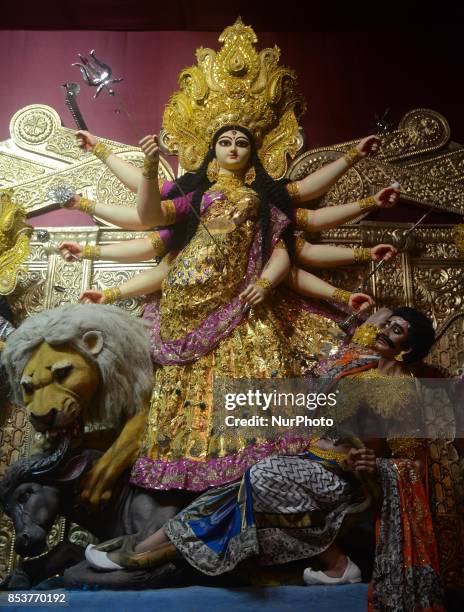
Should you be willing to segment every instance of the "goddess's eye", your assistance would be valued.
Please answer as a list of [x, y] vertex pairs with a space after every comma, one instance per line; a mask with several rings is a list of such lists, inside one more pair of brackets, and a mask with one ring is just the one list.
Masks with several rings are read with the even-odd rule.
[[222, 139], [219, 141], [219, 145], [225, 147], [231, 146], [232, 142], [230, 139]]
[[249, 142], [247, 140], [243, 139], [238, 139], [240, 140], [236, 140], [236, 145], [241, 148], [246, 148], [249, 146]]

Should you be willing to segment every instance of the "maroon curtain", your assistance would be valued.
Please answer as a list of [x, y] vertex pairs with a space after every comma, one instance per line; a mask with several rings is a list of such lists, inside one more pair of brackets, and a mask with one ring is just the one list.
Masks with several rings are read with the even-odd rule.
[[[413, 108], [428, 107], [443, 113], [450, 121], [453, 140], [464, 143], [464, 121], [456, 89], [459, 74], [457, 44], [443, 32], [410, 34], [407, 39], [399, 39], [406, 33], [370, 32], [258, 32], [258, 49], [277, 44], [281, 49], [281, 62], [297, 71], [301, 90], [308, 102], [308, 110], [302, 122], [311, 148], [338, 142], [365, 135], [372, 127], [375, 113], [381, 114], [388, 106], [393, 120], [398, 121], [404, 113]], [[177, 87], [177, 77], [181, 69], [195, 63], [195, 50], [200, 46], [218, 48], [218, 32], [166, 31], [125, 32], [107, 31], [36, 31], [0, 30], [0, 77], [2, 81], [2, 102], [0, 106], [0, 140], [9, 138], [9, 122], [15, 111], [29, 104], [42, 103], [54, 107], [66, 126], [73, 127], [60, 85], [68, 80], [82, 82], [77, 68], [71, 67], [71, 63], [78, 60], [77, 52], [85, 53], [94, 48], [99, 56], [112, 66], [115, 76], [125, 79], [116, 89], [134, 117], [137, 127], [135, 135], [125, 117], [114, 113], [115, 102], [103, 92], [97, 100], [92, 100], [93, 90], [83, 86], [79, 100], [85, 118], [91, 131], [133, 145], [142, 134], [158, 132], [164, 106], [169, 96]]]

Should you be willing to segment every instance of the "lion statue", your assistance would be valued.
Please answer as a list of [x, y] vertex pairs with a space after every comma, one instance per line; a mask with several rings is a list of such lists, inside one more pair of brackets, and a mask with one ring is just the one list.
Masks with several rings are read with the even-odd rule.
[[144, 322], [113, 306], [69, 304], [32, 316], [9, 335], [0, 359], [6, 371], [13, 402], [25, 408], [32, 424], [37, 431], [43, 433], [48, 444], [61, 437], [71, 437], [73, 447], [99, 448], [106, 451], [89, 473], [83, 484], [82, 496], [92, 504], [108, 500], [111, 495], [111, 485], [125, 469], [132, 465], [138, 451], [141, 428], [145, 425], [147, 403], [153, 384], [153, 368], [149, 352], [149, 336]]

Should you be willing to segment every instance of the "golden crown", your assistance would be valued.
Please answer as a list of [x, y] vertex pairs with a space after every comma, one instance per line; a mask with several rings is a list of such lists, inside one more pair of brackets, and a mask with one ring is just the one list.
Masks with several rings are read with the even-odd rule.
[[25, 209], [12, 201], [12, 190], [8, 189], [0, 189], [0, 295], [9, 295], [16, 287], [18, 274], [21, 267], [29, 255], [29, 236], [33, 229], [25, 223], [26, 213]]
[[256, 33], [239, 18], [234, 25], [226, 28], [219, 38], [222, 48], [217, 52], [211, 49], [200, 48], [196, 51], [197, 65], [184, 69], [179, 76], [180, 90], [172, 95], [164, 111], [161, 142], [170, 154], [178, 154], [181, 166], [188, 171], [196, 170], [206, 155], [213, 136], [217, 130], [226, 125], [235, 125], [247, 128], [254, 137], [260, 158], [268, 173], [275, 178], [283, 177], [287, 169], [287, 156], [294, 157], [302, 147], [302, 139], [297, 121], [305, 109], [305, 102], [296, 90], [297, 77], [292, 70], [279, 65], [280, 51], [278, 47], [264, 49], [258, 53], [255, 48], [257, 41]]

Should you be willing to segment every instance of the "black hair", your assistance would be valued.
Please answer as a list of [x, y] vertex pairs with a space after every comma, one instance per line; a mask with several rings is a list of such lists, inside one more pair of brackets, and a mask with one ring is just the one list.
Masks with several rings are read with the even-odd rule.
[[421, 312], [411, 307], [404, 306], [394, 309], [390, 316], [397, 316], [402, 318], [409, 323], [409, 329], [407, 338], [404, 343], [404, 347], [413, 349], [402, 357], [405, 363], [412, 363], [423, 359], [429, 352], [435, 340], [435, 333], [431, 319]]
[[[260, 202], [259, 215], [263, 240], [262, 247], [263, 265], [270, 256], [270, 245], [267, 241], [271, 215], [270, 205], [273, 205], [286, 215], [290, 222], [281, 235], [286, 245], [291, 262], [295, 261], [295, 251], [293, 231], [294, 230], [292, 202], [285, 186], [286, 181], [273, 179], [265, 170], [257, 153], [252, 134], [245, 128], [235, 125], [226, 125], [218, 130], [214, 135], [211, 146], [197, 171], [193, 173], [187, 173], [178, 179], [167, 195], [167, 198], [172, 199], [194, 191], [191, 203], [193, 209], [199, 216], [201, 202], [204, 194], [213, 184], [207, 177], [208, 164], [215, 158], [215, 147], [218, 140], [223, 133], [232, 130], [240, 131], [248, 137], [251, 147], [250, 163], [255, 169], [256, 177], [251, 187], [257, 192]], [[174, 226], [171, 246], [172, 250], [180, 250], [191, 240], [199, 224], [198, 217], [190, 210], [186, 218]]]

